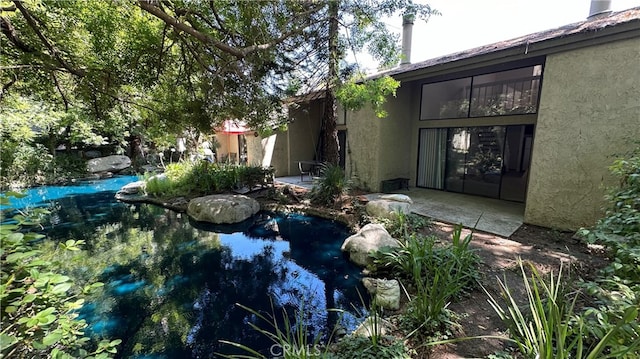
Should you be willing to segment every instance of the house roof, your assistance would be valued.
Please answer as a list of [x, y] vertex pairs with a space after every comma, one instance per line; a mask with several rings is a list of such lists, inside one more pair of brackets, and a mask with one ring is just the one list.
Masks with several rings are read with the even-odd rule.
[[521, 59], [544, 55], [572, 48], [581, 47], [613, 40], [640, 36], [640, 6], [622, 11], [599, 15], [589, 19], [560, 27], [490, 44], [412, 64], [405, 64], [395, 68], [372, 75], [370, 78], [375, 78], [386, 75], [392, 76], [398, 79], [410, 79], [435, 74], [441, 71], [452, 72], [457, 67], [467, 67], [475, 63], [486, 63], [492, 61], [505, 62], [505, 58], [512, 60]]

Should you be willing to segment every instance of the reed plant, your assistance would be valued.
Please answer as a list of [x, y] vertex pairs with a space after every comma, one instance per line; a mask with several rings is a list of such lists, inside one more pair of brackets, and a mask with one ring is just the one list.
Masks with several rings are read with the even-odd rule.
[[442, 243], [434, 236], [422, 236], [414, 233], [405, 238], [399, 240], [399, 247], [372, 254], [375, 267], [391, 272], [402, 282], [406, 293], [411, 299], [407, 310], [403, 315], [403, 320], [410, 330], [410, 336], [419, 333], [427, 334], [437, 332], [453, 324], [453, 313], [447, 309], [450, 302], [462, 296], [465, 292], [474, 287], [479, 275], [477, 268], [480, 260], [476, 253], [469, 247], [472, 237], [471, 233], [462, 239], [462, 226], [457, 226], [453, 233], [451, 243]]
[[[303, 307], [299, 308], [295, 313], [295, 315], [292, 319], [287, 312], [283, 309], [283, 322], [279, 323], [273, 305], [271, 301], [271, 314], [264, 314], [256, 310], [240, 304], [236, 304], [263, 322], [267, 324], [265, 328], [249, 321], [249, 325], [255, 330], [266, 337], [273, 343], [269, 354], [285, 359], [310, 359], [328, 358], [328, 350], [322, 341], [323, 337], [321, 332], [314, 336], [312, 331], [305, 320], [305, 312]], [[234, 342], [224, 340], [220, 340], [221, 343], [226, 344], [241, 350], [247, 354], [230, 354], [216, 353], [224, 358], [245, 359], [264, 359], [268, 358], [266, 355], [246, 345]], [[334, 329], [329, 337], [329, 342], [335, 331]]]
[[532, 264], [528, 264], [529, 276], [522, 260], [518, 261], [526, 296], [526, 303], [519, 303], [505, 281], [498, 280], [503, 302], [497, 300], [483, 287], [489, 297], [488, 301], [509, 329], [510, 341], [516, 344], [520, 352], [527, 358], [546, 359], [554, 359], [575, 358], [582, 359], [611, 358], [623, 358], [637, 350], [640, 345], [640, 340], [625, 347], [616, 346], [616, 339], [624, 326], [636, 320], [638, 315], [638, 308], [629, 308], [621, 319], [599, 339], [588, 345], [588, 331], [585, 325], [585, 317], [576, 313], [577, 293], [570, 293], [568, 285], [564, 283], [562, 265], [557, 275], [551, 273], [547, 282]]

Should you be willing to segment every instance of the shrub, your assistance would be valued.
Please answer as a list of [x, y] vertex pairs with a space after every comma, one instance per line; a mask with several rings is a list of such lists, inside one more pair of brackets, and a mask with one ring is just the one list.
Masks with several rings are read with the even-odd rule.
[[[628, 311], [640, 306], [640, 245], [640, 143], [635, 143], [631, 151], [621, 158], [616, 160], [610, 168], [612, 174], [619, 179], [619, 186], [610, 190], [607, 199], [610, 204], [604, 217], [592, 229], [581, 229], [580, 233], [587, 242], [603, 245], [612, 262], [599, 273], [597, 279], [582, 285], [595, 300], [592, 306], [586, 308], [584, 319], [592, 337], [600, 340], [623, 319]], [[617, 330], [614, 351], [632, 347], [640, 341], [640, 326], [637, 322], [624, 324], [621, 330]], [[636, 351], [629, 355], [630, 358], [640, 356], [640, 352]]]
[[320, 205], [333, 205], [338, 197], [349, 190], [350, 184], [346, 177], [341, 167], [333, 164], [326, 163], [321, 166], [320, 177], [314, 185], [310, 193], [310, 199], [312, 203]]
[[[75, 358], [108, 358], [110, 353], [115, 353], [120, 340], [102, 340], [95, 351], [89, 352], [85, 349], [90, 339], [84, 336], [84, 330], [88, 324], [83, 320], [78, 320], [78, 311], [84, 303], [84, 297], [103, 285], [99, 283], [94, 283], [79, 289], [71, 278], [57, 271], [56, 254], [46, 255], [40, 248], [38, 240], [42, 240], [42, 235], [22, 232], [23, 227], [37, 224], [33, 216], [20, 214], [13, 217], [13, 224], [4, 223], [0, 224], [0, 257], [2, 258], [0, 270], [0, 312], [3, 325], [0, 331], [0, 352], [2, 356], [23, 358], [30, 357]], [[78, 251], [82, 241], [69, 240], [59, 246], [61, 250]], [[34, 210], [33, 215], [44, 215], [44, 210]], [[8, 197], [0, 196], [3, 205], [8, 204]]]
[[246, 186], [251, 189], [258, 184], [272, 183], [273, 169], [264, 169], [259, 166], [240, 166], [229, 164], [210, 163], [206, 161], [182, 161], [167, 165], [165, 173], [166, 177], [147, 180], [146, 189], [147, 194], [158, 197], [175, 196], [194, 196], [226, 192]]
[[403, 238], [412, 233], [416, 233], [425, 228], [430, 228], [433, 224], [430, 218], [418, 215], [413, 213], [407, 214], [400, 212], [395, 212], [391, 219], [382, 218], [378, 218], [375, 220], [381, 222], [392, 237], [397, 238]]

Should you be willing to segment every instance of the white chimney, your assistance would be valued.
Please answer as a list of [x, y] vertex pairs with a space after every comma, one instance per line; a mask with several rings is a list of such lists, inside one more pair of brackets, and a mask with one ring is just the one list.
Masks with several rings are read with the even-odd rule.
[[403, 15], [403, 22], [402, 45], [402, 56], [400, 65], [405, 65], [411, 63], [411, 57], [412, 35], [412, 30], [415, 18], [415, 15], [411, 13]]
[[589, 14], [588, 19], [592, 19], [600, 15], [610, 14], [611, 10], [611, 1], [609, 0], [591, 0]]

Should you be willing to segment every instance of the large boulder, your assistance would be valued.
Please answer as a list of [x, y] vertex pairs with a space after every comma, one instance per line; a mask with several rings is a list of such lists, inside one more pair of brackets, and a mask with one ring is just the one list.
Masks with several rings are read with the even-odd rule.
[[260, 205], [255, 199], [242, 195], [212, 195], [208, 196], [195, 198], [190, 201], [187, 208], [187, 214], [196, 220], [218, 224], [229, 224], [241, 222], [256, 214], [260, 209]]
[[131, 166], [131, 160], [129, 157], [122, 155], [112, 155], [109, 156], [92, 159], [87, 162], [87, 168], [88, 172], [92, 173], [109, 172], [117, 172], [127, 168]]
[[395, 247], [399, 246], [398, 242], [393, 238], [382, 225], [370, 223], [366, 225], [357, 233], [347, 238], [342, 245], [341, 250], [349, 253], [350, 260], [355, 263], [361, 266], [366, 266], [373, 263], [372, 262], [368, 255], [383, 248]]
[[401, 295], [399, 282], [393, 278], [392, 280], [373, 278], [366, 277], [362, 279], [363, 284], [370, 294], [376, 305], [385, 309], [398, 310], [400, 307], [400, 297]]
[[392, 195], [384, 195], [369, 201], [365, 207], [367, 214], [374, 217], [385, 218], [393, 218], [396, 212], [406, 214], [410, 214], [410, 207], [413, 202], [408, 196], [400, 194], [394, 194]]

